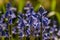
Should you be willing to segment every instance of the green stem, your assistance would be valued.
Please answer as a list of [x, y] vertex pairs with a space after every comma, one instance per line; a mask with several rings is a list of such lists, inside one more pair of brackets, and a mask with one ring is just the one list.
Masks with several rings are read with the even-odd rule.
[[56, 0], [52, 0], [51, 7], [51, 11], [55, 11], [56, 5]]
[[25, 1], [27, 0], [19, 0], [18, 8], [19, 9], [17, 10], [22, 12], [23, 8], [25, 4]]

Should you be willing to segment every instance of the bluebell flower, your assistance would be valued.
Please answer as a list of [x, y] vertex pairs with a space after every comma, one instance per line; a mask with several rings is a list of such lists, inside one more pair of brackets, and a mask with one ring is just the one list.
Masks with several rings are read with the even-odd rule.
[[26, 11], [26, 16], [28, 17], [32, 15], [34, 15], [35, 17], [36, 12], [35, 14], [34, 10], [32, 6], [30, 9]]
[[19, 26], [21, 25], [20, 22], [17, 26], [18, 29], [22, 28]]
[[2, 27], [0, 25], [0, 32], [2, 32]]
[[57, 35], [60, 36], [60, 30], [58, 30]]
[[42, 22], [42, 18], [37, 12], [36, 15], [35, 15], [37, 19], [41, 22]]
[[53, 20], [53, 25], [56, 25], [57, 23], [57, 21], [55, 20]]
[[24, 37], [24, 35], [23, 31], [20, 31], [19, 34], [20, 37]]
[[24, 22], [22, 22], [20, 27], [24, 27], [25, 26]]
[[36, 14], [38, 19], [39, 19], [41, 23], [43, 19], [42, 17], [46, 15], [47, 11], [44, 11], [46, 10], [42, 7], [40, 7], [37, 14]]
[[23, 29], [18, 29], [18, 33], [20, 37], [23, 37], [24, 36], [24, 32]]
[[18, 23], [17, 21], [18, 25], [17, 27], [22, 29], [25, 25], [25, 23], [24, 23], [22, 18], [18, 18]]
[[5, 15], [6, 18], [13, 18], [11, 19], [16, 18], [16, 16], [12, 10], [11, 9], [11, 5], [12, 4], [8, 3], [6, 8], [7, 8]]
[[0, 25], [1, 26], [3, 31], [7, 29], [7, 24], [3, 23]]
[[[38, 17], [35, 15], [36, 13], [34, 12], [33, 7], [30, 7], [31, 8], [26, 11], [26, 16], [27, 18], [26, 19], [27, 19], [27, 22], [30, 24], [31, 27], [33, 23], [33, 21], [35, 17]], [[34, 17], [34, 18], [33, 17]]]
[[39, 11], [41, 14], [46, 10], [41, 7], [39, 9]]
[[6, 8], [10, 9], [9, 8], [11, 7], [11, 3], [7, 3]]
[[24, 9], [25, 10], [29, 10], [31, 7], [32, 6], [30, 2], [28, 4], [28, 1]]
[[35, 15], [36, 14], [33, 7], [30, 8], [30, 13], [31, 15]]
[[4, 35], [5, 37], [5, 32], [4, 31], [1, 32], [3, 37]]
[[54, 31], [58, 31], [59, 30], [55, 27], [53, 27]]
[[12, 11], [11, 18], [13, 18], [11, 19], [16, 18], [16, 16]]
[[9, 12], [11, 11], [7, 10], [5, 16], [6, 17], [10, 16], [10, 13]]
[[12, 34], [16, 34], [16, 28], [14, 26], [12, 29]]
[[50, 33], [54, 33], [54, 28], [51, 27], [50, 29]]
[[26, 36], [29, 36], [30, 34], [30, 30], [26, 30]]
[[[33, 16], [30, 11], [30, 15], [27, 16], [27, 20], [30, 25], [34, 24], [33, 23], [34, 18], [31, 16]], [[28, 14], [29, 14], [29, 13], [28, 12]]]
[[34, 20], [32, 24], [33, 24], [34, 28], [40, 28], [41, 23], [40, 22], [37, 18], [33, 17], [33, 21]]
[[31, 3], [27, 3], [26, 6], [27, 7], [31, 7], [32, 6]]
[[21, 20], [20, 24], [20, 28], [24, 28], [25, 26], [25, 24], [23, 20]]
[[4, 23], [4, 25], [6, 28], [7, 31], [8, 29], [8, 24], [6, 23]]
[[8, 24], [12, 24], [12, 21], [14, 20], [10, 19], [8, 20]]
[[16, 16], [12, 10], [10, 10], [10, 7], [7, 11], [6, 9], [5, 19], [7, 19], [8, 23], [11, 24], [12, 24], [13, 19], [17, 17]]
[[24, 14], [20, 12], [18, 14], [18, 18], [23, 18], [24, 16]]
[[13, 18], [11, 19], [16, 18], [16, 16], [12, 10], [7, 10], [6, 14], [5, 15], [6, 18]]
[[9, 37], [9, 34], [7, 30], [5, 33], [5, 37]]
[[45, 18], [42, 18], [42, 23], [46, 26], [48, 26], [49, 20], [47, 17], [43, 17]]
[[22, 37], [23, 33], [21, 31], [19, 36]]
[[39, 16], [43, 16], [48, 12], [42, 7], [40, 7], [38, 11], [38, 13], [41, 15]]
[[3, 20], [5, 18], [5, 14], [2, 14], [1, 17]]
[[26, 16], [28, 17], [32, 15], [36, 15], [35, 14], [34, 10], [32, 6], [30, 7], [28, 6], [29, 9], [26, 11]]
[[27, 10], [25, 15], [28, 17], [30, 17], [31, 13], [30, 14], [30, 10]]
[[44, 33], [43, 36], [44, 39], [49, 39], [50, 37], [50, 33]]
[[4, 20], [4, 16], [5, 17], [3, 14], [0, 18], [0, 24], [2, 24]]
[[3, 19], [1, 19], [0, 22], [1, 25], [3, 23]]

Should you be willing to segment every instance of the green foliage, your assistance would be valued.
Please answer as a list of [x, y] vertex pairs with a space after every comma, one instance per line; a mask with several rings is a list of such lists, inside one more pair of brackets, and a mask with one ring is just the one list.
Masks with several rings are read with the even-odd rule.
[[17, 10], [22, 12], [23, 10], [23, 6], [24, 8], [25, 2], [27, 0], [19, 0], [18, 8], [19, 9]]
[[56, 8], [56, 0], [52, 0], [51, 6], [51, 10], [54, 11]]
[[41, 4], [42, 3], [38, 0], [30, 0], [32, 4], [32, 6], [33, 6], [35, 11], [37, 11], [39, 8]]
[[60, 13], [57, 12], [56, 15], [59, 25], [60, 23]]

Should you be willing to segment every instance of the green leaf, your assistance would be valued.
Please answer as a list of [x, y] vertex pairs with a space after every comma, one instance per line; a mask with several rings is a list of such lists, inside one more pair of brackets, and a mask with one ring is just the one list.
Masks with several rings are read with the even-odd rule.
[[2, 36], [2, 40], [4, 40], [4, 38], [6, 37]]
[[51, 10], [54, 11], [56, 7], [56, 0], [52, 0], [51, 6]]
[[60, 13], [57, 12], [56, 15], [57, 18], [60, 25]]
[[37, 11], [39, 9], [41, 2], [42, 1], [36, 0], [30, 0], [31, 4], [32, 2], [32, 6], [33, 6], [35, 11]]
[[1, 9], [3, 9], [3, 13], [7, 12], [6, 11], [6, 9], [4, 5], [3, 4], [3, 8]]
[[40, 5], [40, 3], [38, 3], [34, 8], [35, 12], [36, 11], [39, 9]]
[[18, 8], [19, 9], [17, 10], [22, 12], [23, 8], [25, 4], [25, 1], [27, 0], [19, 0]]

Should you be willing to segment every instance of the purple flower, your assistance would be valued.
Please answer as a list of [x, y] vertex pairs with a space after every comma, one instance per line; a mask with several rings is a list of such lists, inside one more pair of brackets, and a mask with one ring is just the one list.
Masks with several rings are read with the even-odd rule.
[[30, 2], [28, 3], [27, 3], [24, 9], [25, 10], [29, 10], [31, 7], [32, 6]]
[[2, 32], [2, 27], [0, 25], [0, 32]]
[[44, 33], [43, 36], [44, 39], [49, 39], [50, 37], [50, 33]]
[[10, 24], [12, 24], [12, 19], [9, 19], [8, 22]]
[[9, 37], [9, 34], [7, 30], [5, 33], [5, 37]]
[[10, 9], [9, 8], [11, 7], [11, 3], [7, 3], [6, 8]]
[[26, 36], [30, 36], [30, 30], [28, 30], [30, 29], [26, 30]]
[[43, 17], [42, 19], [42, 23], [46, 26], [50, 25], [49, 24], [49, 19], [47, 17]]
[[12, 29], [12, 34], [16, 34], [16, 28], [14, 26]]
[[60, 35], [60, 29], [57, 34], [59, 37]]
[[38, 14], [40, 14], [40, 16], [44, 16], [47, 12], [48, 11], [44, 11], [46, 10], [42, 7], [40, 7], [38, 11]]

